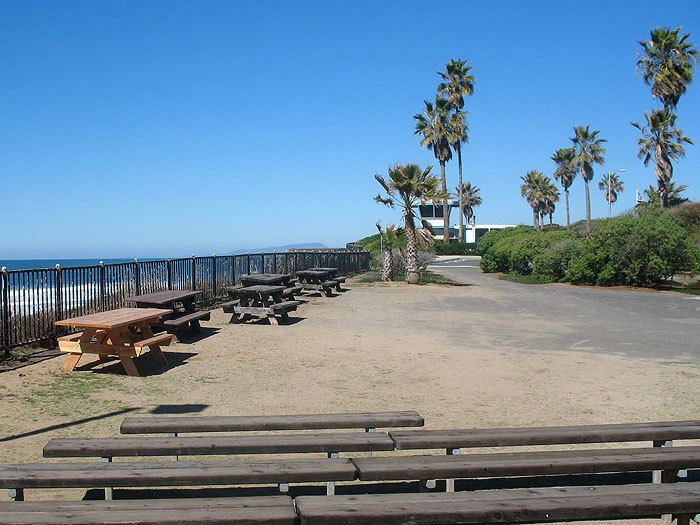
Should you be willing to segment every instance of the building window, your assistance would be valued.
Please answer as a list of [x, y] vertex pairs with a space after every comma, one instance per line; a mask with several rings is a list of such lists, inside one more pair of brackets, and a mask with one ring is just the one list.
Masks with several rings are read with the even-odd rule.
[[419, 212], [421, 217], [426, 218], [430, 218], [434, 217], [433, 205], [419, 205]]

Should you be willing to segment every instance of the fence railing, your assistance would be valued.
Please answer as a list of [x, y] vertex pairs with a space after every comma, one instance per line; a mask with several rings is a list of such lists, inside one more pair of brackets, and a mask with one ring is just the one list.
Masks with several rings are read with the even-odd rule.
[[299, 270], [314, 267], [337, 267], [343, 275], [369, 269], [370, 255], [367, 251], [344, 250], [319, 251], [315, 250], [184, 258], [178, 259], [139, 261], [72, 267], [57, 267], [49, 269], [9, 270], [3, 268], [0, 272], [0, 344], [6, 358], [12, 347], [51, 340], [58, 334], [53, 322], [63, 319], [127, 306], [127, 297], [164, 290], [199, 290], [203, 292], [198, 300], [205, 304], [211, 304], [226, 296], [225, 287], [238, 284], [241, 275], [252, 273], [288, 273], [293, 275]]

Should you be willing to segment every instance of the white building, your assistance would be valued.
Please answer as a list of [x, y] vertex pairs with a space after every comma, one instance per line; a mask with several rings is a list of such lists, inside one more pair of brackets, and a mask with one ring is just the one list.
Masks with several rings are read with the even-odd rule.
[[[443, 207], [441, 203], [434, 204], [430, 202], [426, 202], [417, 206], [420, 219], [428, 223], [431, 227], [434, 233], [434, 238], [442, 240], [444, 227], [443, 216]], [[477, 224], [473, 216], [471, 222], [465, 225], [465, 237], [464, 242], [472, 243], [477, 242], [484, 234], [493, 229], [502, 229], [515, 226], [508, 224]], [[449, 204], [450, 221], [449, 225], [450, 239], [457, 240], [458, 234], [458, 212], [459, 204], [457, 200], [453, 200]], [[455, 222], [453, 225], [453, 218]], [[455, 209], [454, 213], [451, 212]]]

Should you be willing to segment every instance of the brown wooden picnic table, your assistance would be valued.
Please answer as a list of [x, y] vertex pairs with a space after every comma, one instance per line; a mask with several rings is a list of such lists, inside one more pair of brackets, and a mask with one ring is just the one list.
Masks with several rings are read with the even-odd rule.
[[331, 279], [337, 277], [339, 272], [339, 268], [333, 267], [313, 267], [308, 270], [322, 272], [327, 272], [328, 277]]
[[233, 308], [233, 314], [230, 322], [233, 323], [246, 320], [247, 316], [253, 316], [261, 318], [268, 318], [272, 324], [277, 322], [276, 315], [280, 315], [283, 319], [287, 319], [289, 311], [293, 311], [299, 303], [299, 301], [289, 301], [285, 300], [283, 295], [286, 289], [284, 285], [254, 285], [250, 286], [237, 286], [226, 289], [231, 298], [239, 301]]
[[173, 290], [162, 291], [140, 295], [128, 298], [127, 301], [135, 303], [137, 307], [144, 308], [166, 308], [171, 310], [170, 314], [163, 316], [162, 321], [162, 326], [171, 333], [178, 328], [189, 324], [194, 331], [198, 331], [200, 327], [200, 320], [210, 320], [210, 313], [207, 311], [197, 311], [195, 301], [197, 296], [201, 294], [201, 291]]
[[291, 275], [287, 274], [263, 273], [256, 274], [254, 273], [240, 276], [241, 283], [246, 286], [261, 285], [279, 285], [288, 286], [292, 277]]
[[145, 347], [149, 348], [154, 359], [164, 364], [168, 364], [159, 346], [167, 346], [172, 342], [173, 336], [166, 333], [154, 334], [151, 329], [151, 325], [157, 323], [161, 317], [170, 313], [168, 309], [140, 308], [121, 308], [114, 310], [91, 314], [74, 318], [56, 321], [54, 325], [82, 329], [82, 332], [58, 337], [59, 350], [70, 354], [64, 366], [64, 370], [71, 371], [76, 367], [83, 354], [96, 354], [101, 361], [110, 356], [118, 356], [128, 375], [140, 376], [132, 358], [139, 356]]

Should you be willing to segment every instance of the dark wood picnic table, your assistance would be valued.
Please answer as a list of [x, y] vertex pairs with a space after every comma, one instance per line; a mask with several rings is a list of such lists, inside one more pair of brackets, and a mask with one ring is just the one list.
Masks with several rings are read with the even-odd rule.
[[308, 269], [312, 271], [327, 272], [328, 276], [332, 279], [337, 277], [338, 275], [339, 269], [335, 267], [314, 267], [312, 268]]
[[332, 289], [338, 287], [338, 283], [331, 278], [332, 270], [326, 269], [308, 269], [306, 270], [297, 270], [296, 275], [299, 279], [300, 285], [302, 286], [307, 290], [314, 290], [325, 293], [328, 296], [332, 296]]
[[272, 324], [277, 322], [276, 315], [280, 315], [283, 319], [287, 319], [289, 311], [293, 311], [299, 303], [299, 301], [286, 301], [283, 295], [286, 289], [284, 285], [272, 285], [259, 284], [250, 286], [238, 286], [227, 288], [227, 292], [230, 298], [237, 300], [238, 304], [234, 305], [233, 310], [233, 314], [230, 322], [233, 323], [246, 320], [247, 316], [254, 316], [260, 318], [268, 318]]
[[246, 286], [259, 285], [279, 285], [288, 286], [292, 277], [290, 274], [261, 273], [255, 274], [256, 273], [243, 275], [240, 278], [241, 283]]
[[197, 296], [203, 292], [199, 291], [170, 290], [138, 295], [128, 298], [127, 301], [135, 303], [138, 308], [164, 308], [172, 311], [167, 315], [163, 316], [163, 326], [170, 331], [176, 329], [181, 326], [189, 324], [193, 330], [197, 331], [200, 327], [199, 320], [207, 320], [211, 317], [209, 311], [197, 311], [195, 301]]

